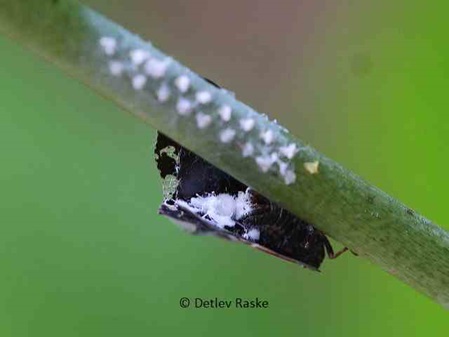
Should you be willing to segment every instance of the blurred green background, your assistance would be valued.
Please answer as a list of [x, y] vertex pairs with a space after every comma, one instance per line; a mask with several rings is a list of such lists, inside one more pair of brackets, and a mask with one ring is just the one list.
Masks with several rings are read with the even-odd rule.
[[[449, 325], [447, 311], [364, 260], [348, 254], [338, 260], [325, 262], [321, 273], [313, 273], [243, 246], [216, 239], [189, 236], [156, 212], [161, 199], [161, 189], [151, 150], [156, 132], [12, 42], [0, 37], [0, 268], [0, 336], [123, 336], [176, 335], [251, 336], [274, 335], [304, 336], [447, 336]], [[145, 37], [198, 72], [236, 92], [237, 97], [288, 126], [294, 134], [449, 230], [447, 167], [449, 163], [449, 119], [448, 115], [449, 61], [447, 1], [341, 1], [188, 1], [88, 0], [88, 4]], [[247, 310], [179, 309], [178, 300], [183, 296], [210, 298], [260, 297], [269, 301], [269, 309]]]

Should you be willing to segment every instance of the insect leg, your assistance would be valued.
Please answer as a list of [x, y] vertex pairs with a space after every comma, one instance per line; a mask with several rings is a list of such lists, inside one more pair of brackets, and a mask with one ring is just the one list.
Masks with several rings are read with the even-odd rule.
[[341, 255], [345, 252], [349, 250], [347, 249], [349, 248], [345, 247], [335, 253], [332, 247], [332, 246], [327, 238], [323, 234], [324, 238], [324, 244], [327, 254], [330, 259], [335, 259]]

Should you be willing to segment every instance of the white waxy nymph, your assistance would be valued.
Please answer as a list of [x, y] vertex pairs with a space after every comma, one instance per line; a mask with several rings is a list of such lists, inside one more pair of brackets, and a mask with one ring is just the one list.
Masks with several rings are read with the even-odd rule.
[[146, 60], [150, 58], [150, 53], [144, 50], [140, 49], [135, 49], [130, 51], [130, 57], [131, 61], [134, 65], [139, 66], [145, 62]]
[[201, 104], [209, 104], [212, 99], [212, 94], [208, 91], [200, 91], [196, 93], [195, 98], [196, 96], [196, 101]]
[[190, 79], [185, 75], [181, 75], [176, 78], [174, 82], [177, 89], [182, 93], [183, 93], [187, 92], [190, 86]]
[[226, 105], [222, 105], [218, 110], [218, 113], [223, 121], [226, 122], [228, 122], [231, 118], [232, 110], [230, 106]]
[[273, 157], [271, 156], [259, 156], [255, 158], [257, 164], [261, 170], [262, 172], [266, 173], [271, 167], [275, 161]]
[[119, 76], [123, 73], [124, 69], [124, 65], [121, 62], [117, 61], [110, 61], [109, 64], [109, 71], [111, 75], [115, 76]]
[[152, 58], [145, 62], [144, 69], [146, 73], [146, 74], [155, 79], [161, 78], [161, 77], [165, 76], [165, 74], [167, 70], [170, 63], [170, 59], [160, 60], [153, 58]]
[[274, 134], [272, 130], [267, 130], [263, 132], [262, 132], [260, 136], [267, 145], [271, 144], [273, 142], [274, 138]]
[[232, 141], [236, 134], [236, 131], [230, 128], [226, 128], [226, 129], [220, 132], [220, 141], [224, 143], [228, 143]]
[[298, 151], [296, 144], [292, 143], [286, 146], [283, 146], [279, 148], [280, 153], [289, 159], [292, 159], [294, 156]]
[[295, 182], [296, 180], [296, 175], [293, 171], [289, 170], [285, 172], [284, 176], [284, 180], [287, 185], [289, 185]]
[[117, 47], [117, 42], [115, 38], [111, 37], [102, 37], [99, 41], [100, 46], [102, 47], [105, 54], [109, 56], [111, 56], [114, 54], [115, 54]]
[[282, 161], [278, 161], [279, 169], [280, 174], [284, 176], [286, 174], [288, 166], [288, 163], [286, 163]]
[[248, 157], [253, 155], [254, 153], [254, 146], [250, 143], [245, 143], [242, 148], [242, 156], [244, 157]]
[[248, 119], [241, 119], [239, 123], [242, 130], [248, 132], [252, 130], [255, 125], [255, 120], [251, 118], [246, 118]]
[[132, 85], [135, 90], [142, 90], [146, 83], [147, 79], [144, 75], [140, 74], [136, 74], [132, 79]]
[[169, 99], [171, 92], [170, 93], [170, 89], [167, 84], [162, 84], [156, 93], [157, 99], [158, 101], [162, 103], [167, 101]]
[[176, 109], [179, 115], [184, 116], [186, 116], [190, 114], [193, 108], [192, 103], [187, 99], [182, 97], [180, 98], [179, 98], [177, 103], [176, 105]]
[[196, 115], [196, 119], [197, 125], [199, 129], [204, 129], [208, 127], [211, 124], [212, 120], [211, 116], [205, 114], [201, 112], [198, 112]]

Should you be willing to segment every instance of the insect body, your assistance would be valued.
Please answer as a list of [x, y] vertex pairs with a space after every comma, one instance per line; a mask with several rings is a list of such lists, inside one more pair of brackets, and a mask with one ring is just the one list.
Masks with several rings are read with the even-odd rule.
[[299, 218], [214, 166], [161, 133], [158, 134], [155, 150], [156, 161], [161, 176], [166, 182], [168, 189], [165, 194], [165, 199], [158, 212], [179, 223], [194, 234], [210, 234], [224, 238], [245, 243], [268, 253], [299, 264], [310, 269], [318, 270], [325, 256], [326, 250], [330, 258], [337, 257], [340, 253], [334, 254], [332, 247], [326, 236], [312, 225]]

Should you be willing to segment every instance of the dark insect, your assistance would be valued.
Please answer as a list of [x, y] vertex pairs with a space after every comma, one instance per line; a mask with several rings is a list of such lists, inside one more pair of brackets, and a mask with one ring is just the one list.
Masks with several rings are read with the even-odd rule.
[[318, 270], [325, 256], [325, 250], [330, 258], [334, 258], [344, 251], [334, 254], [331, 244], [325, 235], [310, 224], [300, 219], [263, 196], [201, 158], [161, 133], [158, 134], [155, 152], [158, 169], [163, 179], [172, 179], [172, 188], [160, 208], [159, 213], [170, 218], [195, 234], [210, 234], [236, 241], [243, 242], [271, 254], [296, 263], [314, 270]]
[[[335, 254], [327, 236], [312, 225], [300, 219], [294, 215], [188, 150], [158, 131], [157, 141], [155, 148], [155, 155], [158, 168], [169, 189], [165, 194], [165, 199], [159, 210], [160, 214], [167, 216], [194, 234], [210, 234], [231, 240], [243, 242], [270, 254], [301, 265], [313, 270], [318, 270], [327, 252], [328, 258], [335, 258], [347, 250], [347, 247]], [[205, 77], [207, 82], [219, 88], [219, 86]]]

